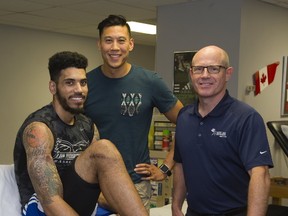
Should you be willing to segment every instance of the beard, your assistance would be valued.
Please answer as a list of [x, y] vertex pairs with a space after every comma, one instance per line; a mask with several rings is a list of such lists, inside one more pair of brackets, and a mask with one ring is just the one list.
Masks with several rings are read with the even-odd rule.
[[69, 106], [67, 101], [66, 98], [61, 95], [61, 93], [59, 93], [59, 89], [57, 89], [56, 95], [60, 104], [64, 110], [71, 113], [72, 114], [79, 114], [84, 112], [84, 106], [76, 108], [73, 108]]

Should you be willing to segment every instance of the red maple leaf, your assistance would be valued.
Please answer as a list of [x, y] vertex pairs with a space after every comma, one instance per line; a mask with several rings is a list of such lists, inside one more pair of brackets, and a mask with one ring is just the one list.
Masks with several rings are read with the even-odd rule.
[[261, 79], [260, 78], [261, 83], [265, 83], [267, 77], [263, 72]]

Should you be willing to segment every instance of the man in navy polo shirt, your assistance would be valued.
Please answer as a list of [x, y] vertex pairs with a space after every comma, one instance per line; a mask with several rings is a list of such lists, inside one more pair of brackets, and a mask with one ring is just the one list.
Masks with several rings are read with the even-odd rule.
[[199, 50], [193, 58], [190, 73], [193, 88], [198, 96], [198, 101], [182, 109], [179, 114], [177, 121], [175, 150], [174, 159], [176, 163], [174, 173], [172, 210], [174, 216], [182, 215], [181, 210], [185, 197], [188, 203], [187, 216], [210, 215], [264, 216], [266, 213], [268, 201], [270, 183], [269, 168], [273, 167], [264, 121], [257, 111], [246, 104], [230, 96], [226, 85], [232, 74], [233, 69], [229, 64], [228, 54], [218, 46], [208, 46]]

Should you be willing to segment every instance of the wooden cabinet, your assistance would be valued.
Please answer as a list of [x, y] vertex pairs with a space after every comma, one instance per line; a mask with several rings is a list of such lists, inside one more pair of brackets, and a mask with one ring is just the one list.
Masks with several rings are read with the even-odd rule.
[[271, 179], [270, 194], [269, 194], [272, 198], [272, 204], [279, 205], [283, 204], [282, 203], [282, 198], [288, 198], [288, 178], [276, 177], [272, 178]]

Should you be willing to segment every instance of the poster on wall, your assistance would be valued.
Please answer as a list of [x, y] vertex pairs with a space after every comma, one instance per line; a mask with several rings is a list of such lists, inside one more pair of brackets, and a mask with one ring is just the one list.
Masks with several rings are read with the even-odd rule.
[[288, 115], [288, 74], [288, 56], [284, 56], [283, 59], [283, 67], [282, 82], [282, 86], [281, 103], [281, 117], [287, 117]]
[[174, 81], [173, 92], [175, 95], [183, 104], [185, 106], [194, 102], [196, 98], [196, 95], [192, 88], [189, 73], [191, 65], [191, 61], [196, 52], [197, 51], [176, 51], [178, 52], [174, 52]]

